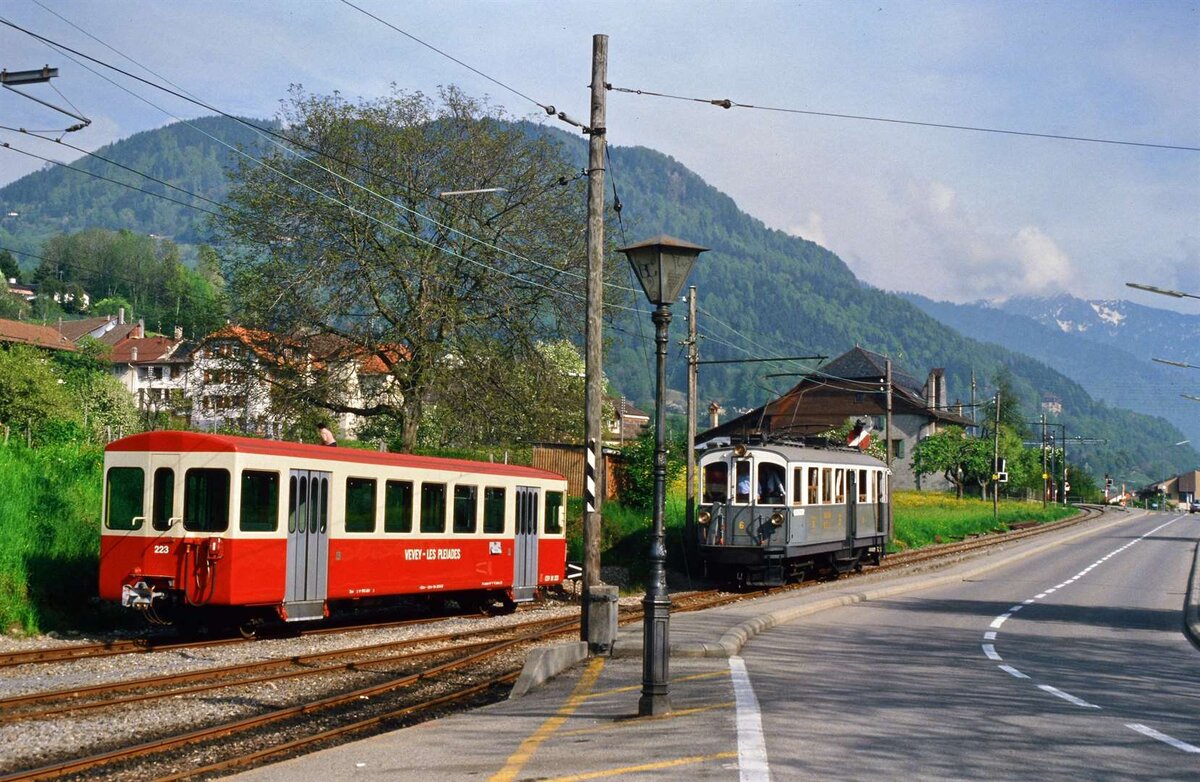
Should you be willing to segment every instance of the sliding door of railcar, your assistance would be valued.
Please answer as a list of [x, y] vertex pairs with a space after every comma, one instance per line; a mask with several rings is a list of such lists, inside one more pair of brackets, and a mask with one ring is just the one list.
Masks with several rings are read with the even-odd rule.
[[540, 490], [536, 487], [516, 487], [516, 518], [513, 589], [514, 601], [528, 601], [534, 598], [536, 590], [538, 574], [538, 541]]
[[323, 618], [328, 583], [329, 505], [330, 473], [304, 470], [291, 470], [289, 476], [289, 495], [285, 605], [289, 621]]
[[846, 469], [846, 516], [847, 546], [853, 548], [858, 529], [858, 471], [854, 469]]

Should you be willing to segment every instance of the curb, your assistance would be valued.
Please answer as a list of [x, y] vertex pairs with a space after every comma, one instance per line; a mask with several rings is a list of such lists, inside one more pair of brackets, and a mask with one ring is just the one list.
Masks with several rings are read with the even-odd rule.
[[1194, 556], [1194, 561], [1189, 586], [1185, 600], [1184, 613], [1184, 631], [1193, 645], [1200, 649], [1200, 542], [1198, 542]]

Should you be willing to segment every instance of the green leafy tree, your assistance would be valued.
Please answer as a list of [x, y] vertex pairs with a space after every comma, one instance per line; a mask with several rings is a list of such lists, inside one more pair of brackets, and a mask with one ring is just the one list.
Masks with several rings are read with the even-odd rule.
[[82, 423], [82, 418], [71, 395], [65, 387], [65, 380], [52, 359], [39, 349], [22, 345], [12, 345], [0, 351], [0, 425], [7, 425], [16, 433], [27, 429], [34, 435], [50, 421]]
[[[444, 438], [446, 417], [435, 426], [438, 439], [513, 437], [556, 427], [540, 422], [528, 428], [517, 424], [540, 416], [536, 382], [549, 376], [539, 345], [581, 332], [585, 266], [583, 189], [557, 142], [509, 121], [505, 113], [449, 87], [437, 99], [397, 91], [387, 98], [351, 103], [339, 95], [315, 96], [294, 88], [285, 106], [282, 126], [298, 147], [268, 154], [263, 165], [242, 165], [232, 173], [228, 207], [215, 229], [234, 251], [222, 263], [230, 294], [244, 324], [294, 342], [332, 336], [352, 354], [382, 362], [393, 381], [360, 404], [347, 398], [344, 380], [309, 367], [271, 367], [278, 400], [299, 411], [311, 407], [390, 420], [399, 429], [401, 450], [412, 450], [430, 405], [474, 418], [460, 432]], [[488, 415], [496, 433], [476, 435]], [[471, 189], [493, 191], [445, 197], [440, 193]]]
[[19, 283], [21, 280], [21, 271], [18, 262], [9, 250], [0, 250], [0, 274], [5, 280], [14, 279]]
[[963, 499], [965, 482], [972, 476], [974, 452], [973, 447], [975, 439], [968, 436], [962, 427], [951, 426], [921, 440], [913, 450], [913, 470], [916, 475], [940, 474], [955, 487], [957, 498]]
[[[642, 510], [652, 510], [654, 497], [654, 475], [656, 439], [653, 427], [648, 427], [636, 440], [621, 451], [624, 460], [621, 472], [622, 476], [620, 498], [623, 505]], [[666, 483], [668, 487], [675, 482], [686, 468], [686, 443], [677, 438], [671, 438], [666, 445]]]

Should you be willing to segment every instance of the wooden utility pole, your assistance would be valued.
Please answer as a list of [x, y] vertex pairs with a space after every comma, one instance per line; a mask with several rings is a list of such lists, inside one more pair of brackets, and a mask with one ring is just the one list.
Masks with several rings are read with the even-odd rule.
[[993, 521], [995, 525], [998, 520], [999, 465], [998, 448], [1000, 417], [1001, 394], [998, 388], [995, 395], [995, 412], [994, 435], [993, 466]]
[[[588, 606], [592, 588], [600, 584], [600, 543], [601, 513], [606, 481], [603, 457], [602, 386], [602, 329], [604, 240], [604, 165], [607, 55], [608, 37], [598, 33], [593, 38], [588, 186], [587, 246], [588, 262], [586, 316], [585, 397], [586, 416], [585, 431], [586, 450], [585, 457], [583, 538], [584, 550], [582, 585], [584, 605]], [[592, 642], [588, 612], [584, 610], [581, 623], [581, 640]]]
[[696, 545], [695, 508], [696, 481], [695, 438], [697, 423], [698, 352], [696, 319], [697, 315], [696, 286], [690, 286], [688, 297], [688, 337], [686, 341], [688, 362], [687, 419], [686, 507], [685, 526], [686, 541], [684, 548], [685, 555], [690, 555]]

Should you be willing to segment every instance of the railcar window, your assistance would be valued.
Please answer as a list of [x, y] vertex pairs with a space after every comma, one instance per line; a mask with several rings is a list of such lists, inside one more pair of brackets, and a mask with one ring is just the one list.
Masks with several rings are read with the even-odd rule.
[[376, 480], [370, 479], [349, 477], [346, 481], [345, 526], [346, 532], [371, 532], [375, 531], [376, 513]]
[[278, 525], [279, 491], [279, 473], [273, 472], [243, 470], [242, 475], [239, 524], [239, 528], [244, 531], [270, 532], [276, 530]]
[[869, 502], [869, 489], [868, 472], [865, 468], [858, 471], [857, 483], [858, 497], [858, 503], [865, 503]]
[[163, 531], [170, 529], [170, 520], [173, 512], [174, 494], [174, 469], [166, 467], [161, 467], [155, 470], [152, 500], [152, 526], [154, 530]]
[[833, 468], [821, 468], [822, 481], [821, 504], [831, 504], [833, 493]]
[[412, 529], [413, 505], [413, 483], [408, 481], [387, 481], [385, 487], [385, 505], [384, 532], [410, 533]]
[[313, 501], [317, 503], [319, 522], [319, 531], [324, 534], [327, 530], [328, 516], [328, 503], [329, 478], [314, 478], [312, 482], [313, 484]]
[[741, 461], [736, 464], [736, 475], [735, 502], [742, 503], [749, 503], [750, 499], [750, 465], [748, 461]]
[[728, 495], [728, 465], [724, 462], [714, 462], [705, 466], [702, 502], [726, 502]]
[[807, 502], [811, 505], [815, 505], [819, 503], [819, 478], [820, 472], [818, 468], [814, 467], [807, 468], [808, 474], [808, 479], [807, 483], [808, 489], [808, 497]]
[[483, 529], [484, 533], [496, 534], [503, 533], [505, 529], [505, 489], [501, 487], [486, 487], [484, 493], [484, 512]]
[[875, 475], [876, 491], [876, 497], [878, 502], [887, 502], [885, 473], [882, 471], [876, 471]]
[[420, 531], [424, 533], [445, 533], [446, 484], [423, 483], [421, 487], [421, 508]]
[[228, 528], [230, 484], [230, 474], [228, 470], [209, 468], [188, 469], [185, 474], [185, 489], [183, 522], [185, 530], [203, 532], [223, 532]]
[[835, 470], [835, 494], [834, 501], [838, 504], [843, 504], [846, 500], [846, 471], [840, 468]]
[[562, 492], [547, 491], [545, 495], [545, 515], [544, 530], [546, 534], [560, 534], [563, 530], [563, 496]]
[[477, 525], [477, 487], [456, 485], [454, 491], [453, 526], [453, 533], [475, 533]]
[[111, 529], [122, 530], [131, 530], [140, 528], [144, 514], [144, 473], [141, 468], [131, 467], [113, 467], [108, 472], [106, 498], [107, 511], [106, 526]]
[[782, 504], [785, 500], [785, 471], [783, 466], [775, 464], [764, 463], [759, 465], [758, 478], [758, 502], [768, 504]]
[[288, 532], [291, 533], [295, 532], [297, 527], [297, 480], [295, 476], [289, 478], [289, 500], [288, 523]]
[[804, 504], [804, 494], [805, 490], [804, 471], [804, 467], [793, 467], [793, 489], [791, 499], [791, 504], [796, 505]]

